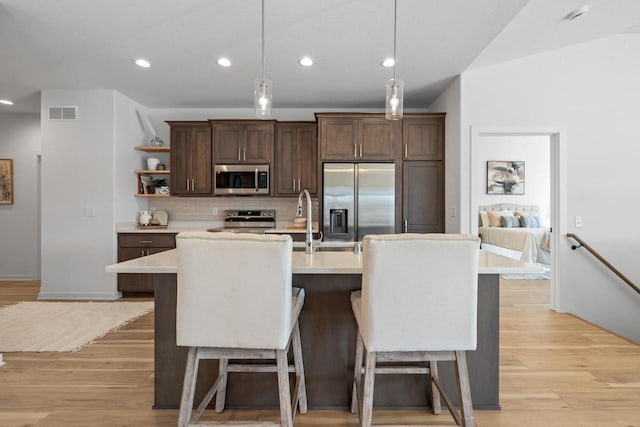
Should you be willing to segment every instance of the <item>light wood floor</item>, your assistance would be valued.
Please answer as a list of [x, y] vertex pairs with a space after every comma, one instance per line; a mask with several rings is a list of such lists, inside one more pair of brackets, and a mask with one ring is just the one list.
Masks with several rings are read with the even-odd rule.
[[[572, 316], [554, 313], [548, 309], [548, 281], [505, 280], [501, 286], [501, 411], [474, 411], [477, 423], [480, 427], [507, 426], [640, 426], [640, 347]], [[176, 426], [177, 410], [155, 411], [151, 409], [153, 390], [153, 312], [109, 334], [97, 342], [75, 353], [3, 353], [6, 365], [0, 369], [0, 426]], [[433, 416], [421, 411], [375, 411], [374, 423], [400, 423], [453, 424], [448, 414]], [[314, 411], [296, 418], [296, 426], [357, 426], [357, 417], [345, 411]], [[39, 282], [0, 282], [0, 306], [37, 298]], [[225, 411], [223, 418], [232, 419], [278, 420], [277, 411]]]

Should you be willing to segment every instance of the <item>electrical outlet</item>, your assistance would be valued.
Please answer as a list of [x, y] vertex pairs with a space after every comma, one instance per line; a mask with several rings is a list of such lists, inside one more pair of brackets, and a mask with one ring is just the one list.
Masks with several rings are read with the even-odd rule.
[[455, 218], [456, 216], [456, 208], [454, 207], [453, 206], [450, 210], [450, 216], [451, 218]]
[[583, 227], [582, 216], [576, 216], [575, 219], [575, 226], [578, 227]]
[[212, 208], [212, 215], [218, 215], [218, 209], [219, 208], [216, 207]]

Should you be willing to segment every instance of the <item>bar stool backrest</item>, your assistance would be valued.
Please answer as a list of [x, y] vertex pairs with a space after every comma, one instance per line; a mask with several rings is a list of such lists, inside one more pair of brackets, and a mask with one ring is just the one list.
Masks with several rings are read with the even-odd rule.
[[363, 255], [362, 314], [360, 328], [367, 351], [415, 351], [472, 350], [476, 349], [477, 323], [477, 285], [479, 240], [477, 236], [453, 234], [400, 234], [396, 235], [367, 235], [363, 240]]
[[258, 348], [285, 349], [292, 326], [292, 241], [290, 236], [221, 232], [217, 233], [201, 232], [182, 232], [176, 236], [177, 256], [177, 278], [176, 337], [177, 345], [199, 347]]

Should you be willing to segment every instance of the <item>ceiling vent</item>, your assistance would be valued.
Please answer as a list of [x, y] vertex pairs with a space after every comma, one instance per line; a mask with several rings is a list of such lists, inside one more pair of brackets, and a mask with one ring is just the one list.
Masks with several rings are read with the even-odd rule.
[[48, 120], [54, 120], [58, 121], [63, 120], [78, 120], [77, 114], [78, 106], [65, 106], [63, 107], [48, 107]]

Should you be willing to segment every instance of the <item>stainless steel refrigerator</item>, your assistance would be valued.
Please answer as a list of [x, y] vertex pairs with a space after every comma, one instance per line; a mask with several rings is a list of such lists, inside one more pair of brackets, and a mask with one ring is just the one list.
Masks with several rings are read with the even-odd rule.
[[323, 168], [323, 227], [324, 241], [361, 241], [365, 234], [387, 234], [395, 232], [395, 165], [390, 163], [324, 163]]

